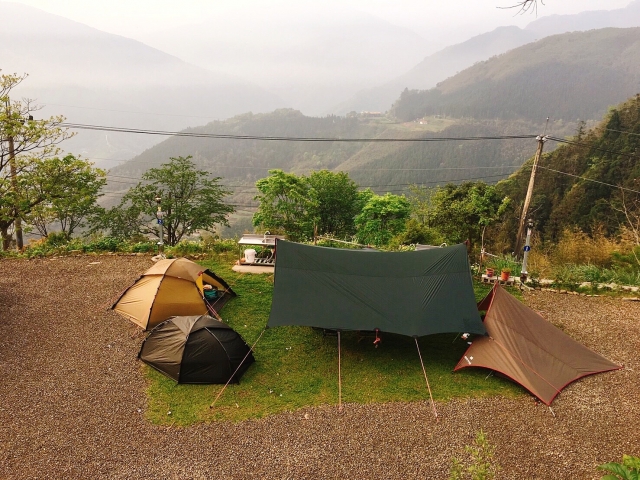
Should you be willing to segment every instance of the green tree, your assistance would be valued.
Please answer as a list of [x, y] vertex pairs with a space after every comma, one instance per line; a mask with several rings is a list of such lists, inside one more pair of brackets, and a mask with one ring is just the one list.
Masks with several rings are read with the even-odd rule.
[[39, 108], [30, 100], [25, 98], [21, 101], [11, 100], [10, 95], [13, 89], [26, 79], [27, 75], [4, 75], [0, 76], [0, 231], [4, 250], [8, 249], [11, 239], [10, 228], [15, 227], [19, 249], [22, 243], [21, 230], [21, 219], [29, 214], [33, 208], [62, 194], [59, 185], [64, 185], [64, 178], [54, 177], [45, 183], [48, 189], [37, 192], [29, 188], [30, 181], [39, 176], [38, 170], [47, 166], [43, 161], [60, 153], [57, 144], [73, 135], [60, 125], [65, 117], [55, 116], [41, 120], [34, 120], [32, 114]]
[[482, 182], [466, 182], [459, 185], [449, 184], [437, 189], [431, 198], [431, 206], [428, 216], [428, 225], [440, 231], [448, 243], [461, 243], [469, 239], [471, 248], [480, 242], [484, 229], [500, 218], [506, 210], [509, 204], [509, 198], [500, 196], [495, 187]]
[[389, 193], [381, 196], [369, 193], [364, 195], [368, 197], [362, 209], [361, 213], [356, 216], [355, 222], [357, 230], [356, 237], [360, 243], [382, 246], [387, 245], [394, 236], [399, 234], [404, 230], [406, 222], [410, 216], [410, 202], [403, 196], [394, 195]]
[[411, 216], [422, 225], [426, 224], [429, 212], [431, 208], [431, 198], [433, 194], [433, 189], [417, 185], [410, 185], [409, 187], [410, 195], [408, 199], [411, 205]]
[[35, 169], [25, 178], [26, 182], [25, 190], [30, 198], [38, 198], [38, 192], [47, 191], [51, 193], [50, 198], [34, 206], [23, 220], [35, 227], [42, 236], [48, 237], [52, 224], [57, 224], [66, 239], [70, 239], [76, 229], [85, 226], [85, 220], [100, 210], [97, 200], [100, 195], [100, 191], [106, 182], [106, 172], [92, 167], [90, 162], [67, 155], [61, 159], [56, 157], [40, 162], [39, 168]]
[[111, 236], [122, 238], [129, 238], [137, 234], [159, 236], [156, 218], [158, 206], [157, 198], [161, 199], [160, 205], [164, 214], [163, 222], [164, 228], [164, 242], [170, 245], [175, 245], [186, 235], [198, 229], [209, 230], [216, 224], [228, 225], [227, 215], [235, 211], [233, 207], [223, 202], [224, 197], [232, 192], [219, 185], [220, 177], [208, 179], [208, 172], [197, 170], [190, 157], [171, 157], [168, 163], [162, 164], [160, 168], [152, 168], [142, 175], [142, 181], [126, 193], [119, 205], [105, 212], [93, 220], [93, 230], [108, 230]]
[[274, 233], [286, 234], [293, 240], [299, 240], [313, 236], [313, 218], [310, 213], [316, 208], [315, 199], [310, 198], [309, 185], [304, 178], [291, 173], [286, 173], [279, 169], [269, 170], [269, 176], [256, 181], [256, 187], [260, 193], [253, 198], [261, 203], [253, 218], [253, 225]]
[[311, 204], [310, 213], [317, 228], [318, 234], [323, 235], [329, 234], [338, 237], [345, 237], [355, 232], [355, 217], [362, 210], [361, 197], [358, 192], [358, 185], [344, 172], [331, 172], [327, 170], [322, 170], [311, 173], [306, 179], [310, 189]]

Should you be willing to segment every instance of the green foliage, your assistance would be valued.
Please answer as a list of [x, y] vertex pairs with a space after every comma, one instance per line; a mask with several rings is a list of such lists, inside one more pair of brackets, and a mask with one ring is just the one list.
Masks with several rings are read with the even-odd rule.
[[155, 253], [157, 250], [157, 245], [152, 242], [137, 242], [130, 246], [130, 251], [134, 253]]
[[389, 247], [397, 248], [401, 245], [421, 244], [426, 245], [440, 245], [445, 242], [443, 235], [435, 228], [430, 227], [420, 223], [414, 219], [409, 219], [406, 224], [404, 231], [393, 238], [389, 244]]
[[310, 216], [312, 216], [319, 235], [329, 235], [339, 238], [343, 238], [355, 232], [354, 218], [363, 208], [362, 197], [358, 192], [358, 187], [354, 181], [350, 179], [348, 174], [344, 172], [331, 172], [327, 170], [319, 170], [311, 173], [306, 179], [310, 189], [310, 195], [312, 199]]
[[[169, 162], [164, 164], [159, 168], [151, 168], [142, 175], [142, 182], [128, 191], [119, 205], [96, 217], [93, 222], [93, 231], [103, 230], [118, 238], [127, 238], [134, 234], [155, 235], [160, 236], [156, 218], [157, 209], [161, 207], [164, 214], [164, 242], [173, 247], [184, 237], [197, 229], [210, 230], [215, 224], [228, 225], [227, 216], [234, 211], [233, 207], [224, 203], [223, 198], [231, 192], [219, 185], [220, 177], [209, 179], [209, 174], [202, 170], [197, 170], [190, 157], [171, 157]], [[159, 206], [156, 198], [162, 199]]]
[[357, 231], [356, 236], [359, 243], [379, 246], [383, 246], [388, 244], [394, 236], [400, 234], [404, 229], [407, 221], [410, 215], [410, 204], [404, 196], [399, 196], [388, 193], [383, 196], [372, 194], [365, 203], [360, 214], [356, 215], [355, 222]]
[[[85, 220], [100, 210], [96, 202], [100, 195], [100, 191], [106, 182], [106, 173], [102, 170], [93, 168], [90, 162], [75, 158], [72, 154], [61, 158], [54, 157], [37, 162], [32, 170], [22, 178], [29, 184], [22, 190], [32, 199], [33, 207], [27, 212], [22, 213], [24, 220], [34, 226], [42, 236], [48, 236], [53, 223], [58, 225], [65, 236], [70, 239], [76, 229], [85, 226]], [[47, 191], [47, 198], [37, 204], [36, 199], [40, 198]]]
[[521, 272], [521, 268], [522, 264], [515, 257], [511, 255], [504, 255], [506, 256], [493, 257], [489, 257], [484, 266], [494, 268], [498, 274], [504, 270], [509, 270], [509, 272], [515, 276], [519, 276]]
[[430, 205], [425, 215], [427, 224], [441, 233], [447, 243], [461, 243], [469, 239], [471, 247], [480, 243], [485, 228], [500, 219], [509, 205], [509, 199], [498, 193], [497, 188], [480, 181], [478, 182], [466, 182], [459, 185], [450, 184], [437, 188], [431, 196]]
[[302, 177], [276, 169], [269, 171], [269, 176], [255, 182], [259, 193], [254, 199], [259, 201], [260, 205], [253, 218], [254, 225], [274, 233], [286, 233], [292, 240], [296, 241], [313, 236], [313, 219], [310, 214], [315, 200], [310, 198], [309, 191], [309, 186]]
[[126, 245], [124, 241], [120, 239], [115, 237], [108, 237], [102, 237], [96, 240], [86, 244], [82, 248], [82, 252], [115, 252], [119, 251]]
[[[627, 234], [634, 239], [637, 246], [640, 242], [638, 235], [640, 224], [640, 202], [635, 194], [616, 188], [620, 186], [637, 191], [640, 166], [633, 156], [640, 146], [640, 97], [635, 97], [612, 110], [597, 127], [581, 135], [579, 144], [565, 145], [548, 154], [544, 154], [540, 161], [530, 211], [535, 212], [535, 227], [545, 242], [559, 242], [567, 231], [580, 231], [593, 238], [603, 235], [608, 238]], [[531, 170], [531, 162], [527, 162], [524, 168], [512, 177], [498, 185], [499, 190], [513, 199], [513, 206], [501, 227], [504, 236], [513, 236], [511, 232], [517, 229], [516, 222], [520, 212]], [[611, 131], [614, 125], [616, 130], [632, 133], [630, 135]], [[564, 172], [570, 175], [562, 175], [548, 169]]]
[[270, 170], [270, 176], [259, 180], [255, 183], [259, 193], [254, 199], [259, 201], [260, 205], [253, 218], [254, 225], [265, 231], [285, 233], [293, 240], [301, 240], [313, 238], [315, 229], [319, 235], [327, 235], [342, 238], [355, 233], [354, 218], [361, 210], [363, 197], [359, 194], [357, 185], [343, 172], [334, 173], [327, 170], [314, 171], [308, 176], [286, 173], [281, 170]]
[[3, 240], [3, 251], [8, 248], [10, 240], [9, 230], [18, 219], [30, 215], [34, 208], [58, 198], [68, 196], [71, 192], [64, 189], [76, 178], [77, 173], [67, 168], [52, 168], [56, 160], [47, 160], [59, 153], [58, 144], [73, 135], [59, 125], [65, 119], [59, 116], [34, 121], [31, 115], [36, 108], [30, 100], [17, 101], [10, 98], [12, 92], [28, 75], [2, 75], [0, 77], [0, 234]]
[[601, 477], [601, 480], [640, 480], [640, 457], [638, 457], [627, 455], [623, 455], [623, 463], [611, 462], [600, 465], [597, 468], [611, 473]]
[[501, 469], [495, 462], [495, 447], [490, 445], [484, 432], [481, 429], [476, 435], [473, 445], [464, 447], [468, 457], [465, 462], [453, 457], [449, 480], [462, 480], [466, 479], [475, 480], [490, 480], [495, 479], [497, 474]]

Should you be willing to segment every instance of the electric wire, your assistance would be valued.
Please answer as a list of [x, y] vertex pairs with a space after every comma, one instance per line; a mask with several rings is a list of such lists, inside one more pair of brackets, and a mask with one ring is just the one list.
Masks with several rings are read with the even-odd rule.
[[569, 176], [580, 179], [585, 181], [592, 182], [600, 184], [622, 190], [627, 191], [634, 193], [640, 194], [640, 191], [616, 185], [585, 177], [557, 170], [539, 165], [536, 167], [539, 168], [550, 171], [560, 174]]
[[606, 128], [603, 130], [610, 131], [620, 133], [627, 134], [627, 135], [640, 136], [640, 133], [629, 132], [618, 130]]
[[457, 141], [498, 140], [523, 139], [529, 139], [536, 138], [536, 135], [513, 135], [491, 136], [447, 137], [398, 138], [352, 138], [330, 137], [301, 137], [246, 135], [201, 133], [191, 132], [175, 132], [159, 130], [153, 130], [106, 126], [82, 124], [63, 122], [60, 126], [72, 129], [79, 129], [151, 135], [219, 139], [244, 140], [275, 141], [308, 142], [406, 142], [424, 142]]
[[606, 149], [592, 145], [587, 143], [579, 142], [571, 140], [562, 139], [555, 137], [548, 136], [547, 139], [560, 143], [584, 147], [601, 152], [606, 153], [623, 156], [636, 159], [640, 159], [640, 156], [633, 154]]

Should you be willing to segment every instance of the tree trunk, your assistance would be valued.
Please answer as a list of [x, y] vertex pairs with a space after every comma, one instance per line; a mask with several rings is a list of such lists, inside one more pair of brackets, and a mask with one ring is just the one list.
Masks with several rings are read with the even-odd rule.
[[0, 226], [0, 235], [2, 239], [2, 250], [5, 251], [9, 250], [11, 245], [12, 236], [9, 235], [8, 230], [9, 226]]

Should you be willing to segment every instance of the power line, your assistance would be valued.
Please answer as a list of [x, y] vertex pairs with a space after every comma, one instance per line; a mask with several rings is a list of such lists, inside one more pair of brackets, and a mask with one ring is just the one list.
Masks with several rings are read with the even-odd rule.
[[571, 145], [584, 147], [605, 153], [607, 153], [629, 157], [629, 158], [640, 159], [640, 156], [623, 152], [615, 151], [597, 147], [587, 143], [573, 141], [549, 136], [548, 139], [557, 142]]
[[617, 130], [606, 128], [604, 130], [620, 133], [627, 134], [627, 135], [640, 136], [640, 133], [627, 132], [625, 131]]
[[640, 194], [640, 191], [635, 190], [624, 187], [611, 184], [597, 180], [588, 178], [581, 176], [565, 172], [564, 172], [539, 165], [538, 164], [538, 168], [540, 168], [557, 173], [569, 176], [583, 180], [600, 184], [635, 193]]
[[[454, 182], [458, 182], [480, 180], [491, 178], [497, 178], [506, 176], [510, 174], [499, 174], [497, 175], [493, 175], [477, 177], [436, 180], [428, 182], [415, 183], [395, 184], [365, 185], [358, 185], [358, 188], [376, 188], [395, 187], [407, 187], [413, 185], [420, 186], [440, 184]], [[232, 188], [249, 188], [253, 190], [257, 188], [249, 185], [223, 185], [223, 187]], [[117, 197], [121, 196], [119, 192], [107, 192], [102, 194], [102, 196], [111, 197]], [[256, 193], [253, 191], [236, 191], [232, 193], [245, 193], [249, 194]], [[406, 188], [402, 188], [400, 189], [391, 189], [387, 191], [406, 191]], [[119, 183], [127, 183], [125, 182], [116, 182]]]
[[456, 141], [499, 140], [522, 139], [528, 139], [535, 138], [537, 135], [514, 135], [492, 136], [458, 137], [434, 137], [412, 138], [345, 138], [335, 137], [331, 138], [321, 137], [299, 137], [277, 136], [244, 135], [224, 134], [216, 134], [189, 132], [175, 132], [158, 130], [136, 129], [132, 128], [116, 127], [70, 123], [64, 122], [60, 126], [73, 129], [77, 129], [96, 130], [114, 132], [142, 134], [150, 135], [221, 139], [242, 140], [279, 141], [306, 142], [423, 142]]
[[[411, 169], [397, 168], [388, 168], [366, 169], [358, 169], [358, 171], [437, 171], [460, 170], [478, 170], [491, 169], [516, 168], [521, 168], [523, 165], [504, 165], [502, 166], [489, 166], [455, 167], [420, 168]], [[144, 180], [140, 177], [135, 177], [112, 174], [107, 174], [106, 177], [111, 178], [121, 178], [128, 179], [132, 181], [137, 180]], [[246, 167], [249, 168], [258, 168], [273, 169], [277, 167]], [[228, 168], [223, 166], [217, 168]], [[228, 167], [231, 168], [239, 168], [237, 167]], [[111, 181], [116, 182], [116, 179]], [[227, 186], [233, 186], [232, 184]]]

